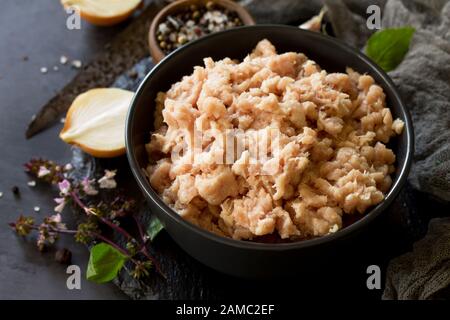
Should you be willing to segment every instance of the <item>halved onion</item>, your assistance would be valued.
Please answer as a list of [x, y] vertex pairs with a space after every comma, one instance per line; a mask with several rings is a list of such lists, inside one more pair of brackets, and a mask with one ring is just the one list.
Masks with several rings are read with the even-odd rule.
[[78, 96], [73, 102], [67, 113], [65, 125], [60, 134], [60, 138], [67, 143], [76, 145], [86, 152], [96, 157], [113, 157], [121, 155], [125, 153], [125, 128], [126, 116], [134, 93], [126, 90], [114, 88], [99, 88], [90, 90]]
[[66, 8], [71, 7], [79, 8], [81, 17], [93, 24], [101, 26], [110, 26], [121, 22], [127, 19], [141, 4], [142, 0], [61, 0], [62, 5]]

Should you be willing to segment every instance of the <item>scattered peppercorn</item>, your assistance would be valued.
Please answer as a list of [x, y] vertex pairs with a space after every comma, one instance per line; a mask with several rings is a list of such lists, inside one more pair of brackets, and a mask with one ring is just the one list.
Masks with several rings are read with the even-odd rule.
[[68, 58], [67, 57], [63, 55], [63, 56], [60, 57], [60, 63], [64, 65], [68, 62]]
[[65, 248], [64, 248], [56, 251], [55, 256], [55, 260], [60, 263], [65, 265], [69, 265], [71, 263], [72, 255], [71, 251]]
[[213, 1], [208, 1], [206, 4], [206, 7], [208, 10], [212, 10], [213, 9], [215, 5]]
[[20, 196], [20, 190], [18, 186], [13, 186], [11, 190], [12, 190], [12, 193], [16, 196]]
[[180, 35], [178, 38], [178, 43], [180, 44], [184, 44], [188, 41], [186, 36], [184, 35]]
[[138, 72], [135, 70], [133, 69], [128, 72], [128, 76], [133, 79], [136, 79], [138, 76]]
[[74, 60], [71, 62], [71, 66], [76, 69], [80, 69], [82, 66], [82, 62], [79, 60]]
[[193, 4], [177, 13], [166, 17], [164, 21], [158, 25], [156, 37], [158, 41], [159, 46], [166, 54], [193, 40], [197, 39], [207, 34], [224, 30], [242, 25], [243, 23], [237, 13], [229, 10], [219, 5], [213, 1], [208, 1], [206, 4], [200, 5]]

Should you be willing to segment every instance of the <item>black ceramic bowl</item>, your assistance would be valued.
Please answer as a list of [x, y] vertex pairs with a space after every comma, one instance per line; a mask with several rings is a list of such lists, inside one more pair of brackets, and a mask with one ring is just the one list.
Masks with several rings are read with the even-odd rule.
[[[305, 265], [313, 265], [319, 258], [335, 256], [337, 247], [351, 248], [350, 236], [362, 231], [389, 206], [404, 184], [410, 167], [413, 150], [413, 131], [410, 117], [397, 92], [391, 79], [367, 57], [333, 38], [294, 27], [274, 25], [257, 25], [234, 29], [210, 35], [188, 44], [172, 53], [164, 59], [146, 76], [136, 93], [127, 118], [126, 137], [127, 156], [134, 175], [150, 204], [152, 210], [159, 218], [167, 231], [177, 244], [193, 257], [206, 265], [222, 272], [238, 276], [254, 278], [276, 276], [289, 270], [296, 274]], [[279, 53], [289, 51], [301, 52], [317, 62], [321, 67], [330, 72], [344, 72], [347, 65], [361, 73], [370, 74], [383, 88], [394, 117], [402, 119], [405, 123], [405, 128], [402, 134], [394, 139], [390, 146], [397, 156], [396, 171], [393, 177], [393, 184], [384, 201], [366, 213], [364, 217], [334, 234], [314, 239], [291, 243], [270, 244], [241, 241], [221, 237], [199, 228], [184, 220], [164, 203], [150, 185], [142, 169], [147, 166], [148, 160], [144, 145], [148, 143], [153, 122], [154, 103], [157, 92], [169, 90], [170, 85], [180, 80], [183, 75], [191, 74], [194, 66], [201, 65], [204, 57], [219, 59], [227, 57], [242, 59], [264, 38], [269, 39], [276, 47]]]

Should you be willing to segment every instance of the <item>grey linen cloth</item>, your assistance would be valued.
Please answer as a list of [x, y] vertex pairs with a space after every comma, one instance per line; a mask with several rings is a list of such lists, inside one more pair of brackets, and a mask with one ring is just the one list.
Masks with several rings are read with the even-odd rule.
[[416, 136], [414, 164], [410, 176], [410, 183], [420, 191], [429, 193], [444, 201], [450, 201], [450, 5], [449, 0], [315, 0], [308, 1], [290, 0], [243, 0], [239, 2], [244, 4], [256, 18], [258, 23], [292, 23], [305, 20], [318, 13], [322, 6], [326, 5], [329, 9], [327, 15], [338, 38], [355, 47], [362, 48], [372, 32], [366, 28], [366, 8], [373, 3], [381, 7], [382, 13], [382, 28], [411, 25], [417, 29], [407, 55], [397, 69], [389, 73], [397, 86], [412, 115]]
[[450, 218], [437, 218], [431, 220], [429, 225], [428, 234], [421, 240], [415, 243], [412, 251], [392, 260], [388, 267], [385, 288], [382, 299], [416, 300], [421, 299], [439, 299], [449, 298], [450, 290]]
[[[382, 18], [382, 28], [411, 25], [417, 29], [408, 53], [402, 63], [389, 74], [395, 83], [412, 116], [416, 139], [414, 161], [408, 181], [417, 189], [430, 194], [445, 201], [450, 201], [450, 0], [415, 0], [411, 1], [389, 0], [384, 6]], [[388, 267], [383, 299], [431, 299], [449, 296], [450, 280], [450, 219], [431, 219], [427, 236], [415, 244], [412, 251], [392, 260]], [[361, 42], [352, 39], [361, 39], [365, 42], [368, 33], [345, 32], [344, 27], [337, 30], [344, 30], [343, 35], [336, 34], [356, 46], [361, 47]], [[339, 14], [332, 7], [342, 8], [346, 6], [340, 1], [328, 1], [333, 27], [338, 20], [333, 15]], [[348, 9], [346, 18], [358, 22], [358, 15], [350, 17]], [[356, 27], [351, 31], [359, 31]]]
[[450, 1], [439, 0], [431, 1], [388, 1], [384, 10], [383, 27], [394, 27], [404, 25], [412, 25], [417, 29], [410, 50], [402, 64], [389, 74], [399, 88], [400, 93], [405, 99], [412, 114], [416, 137], [414, 162], [410, 176], [410, 181], [415, 188], [433, 195], [446, 201], [450, 201]]
[[[393, 27], [403, 25], [412, 25], [417, 29], [409, 53], [401, 65], [389, 74], [399, 88], [401, 96], [407, 97], [415, 128], [416, 141], [415, 159], [410, 177], [410, 181], [415, 188], [433, 195], [446, 201], [450, 201], [450, 1], [439, 0], [429, 1], [388, 1], [384, 10], [387, 14], [383, 15], [383, 27]], [[393, 260], [388, 267], [383, 299], [432, 299], [450, 297], [450, 218], [431, 220], [427, 236], [415, 244], [412, 252], [407, 253]]]
[[[382, 28], [398, 27], [410, 25], [416, 28], [416, 32], [411, 43], [409, 51], [400, 65], [389, 74], [395, 83], [412, 116], [416, 138], [414, 160], [409, 180], [415, 189], [429, 194], [443, 201], [450, 201], [450, 0], [315, 0], [309, 1], [287, 0], [276, 1], [270, 0], [241, 0], [254, 15], [259, 23], [291, 23], [308, 19], [319, 11], [324, 4], [328, 7], [327, 17], [331, 23], [336, 36], [350, 45], [362, 49], [372, 31], [366, 28], [366, 8], [373, 3], [381, 7], [382, 15]], [[450, 294], [450, 219], [433, 219], [429, 225], [428, 234], [414, 245], [413, 251], [392, 260], [387, 270], [385, 290], [382, 299], [431, 299]]]

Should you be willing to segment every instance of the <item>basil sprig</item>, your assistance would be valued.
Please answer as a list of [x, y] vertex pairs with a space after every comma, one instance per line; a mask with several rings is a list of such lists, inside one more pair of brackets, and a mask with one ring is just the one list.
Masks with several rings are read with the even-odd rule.
[[149, 237], [152, 242], [154, 239], [164, 227], [161, 223], [159, 219], [154, 216], [152, 216], [151, 220], [147, 229], [147, 234]]
[[365, 51], [367, 56], [368, 56], [373, 60], [386, 72], [395, 69], [402, 61], [409, 49], [410, 42], [416, 29], [409, 27], [402, 27], [400, 28], [391, 28], [378, 31], [371, 36], [368, 40]]
[[98, 283], [103, 283], [108, 282], [114, 279], [125, 263], [129, 258], [125, 255], [110, 245], [106, 243], [100, 243], [92, 247], [88, 264], [86, 276], [88, 280]]

